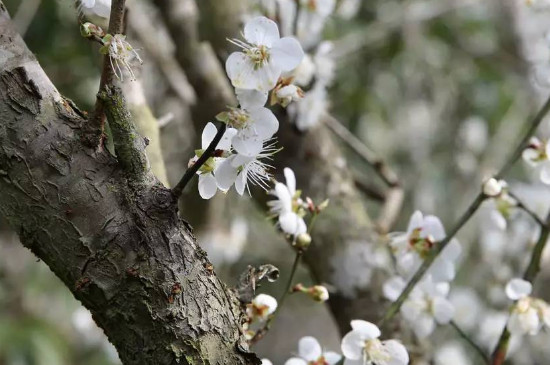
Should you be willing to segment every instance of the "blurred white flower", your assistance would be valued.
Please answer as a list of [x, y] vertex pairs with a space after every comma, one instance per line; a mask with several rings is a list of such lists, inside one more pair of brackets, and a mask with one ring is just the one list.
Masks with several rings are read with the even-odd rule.
[[301, 45], [296, 39], [289, 37], [280, 38], [278, 27], [276, 23], [265, 17], [256, 17], [246, 23], [243, 34], [246, 42], [235, 39], [230, 41], [241, 48], [244, 52], [233, 52], [226, 61], [226, 71], [234, 87], [245, 89], [253, 89], [266, 92], [272, 89], [276, 84], [282, 72], [289, 71], [297, 67], [300, 63], [304, 55]]
[[319, 41], [327, 19], [334, 11], [336, 0], [300, 0], [300, 10], [296, 24], [297, 28], [296, 34], [303, 46], [308, 49], [316, 45]]
[[[446, 235], [444, 228], [440, 220], [436, 216], [430, 215], [425, 216], [419, 211], [415, 211], [411, 218], [406, 232], [400, 232], [390, 233], [390, 245], [397, 262], [397, 266], [399, 273], [407, 278], [413, 275], [420, 266], [425, 258]], [[454, 279], [456, 269], [455, 264], [459, 257], [462, 250], [460, 245], [457, 240], [453, 239], [449, 243], [437, 257], [428, 272], [431, 274], [434, 281], [450, 281]]]
[[311, 365], [313, 364], [334, 365], [339, 362], [342, 356], [334, 352], [324, 352], [320, 344], [314, 337], [307, 336], [300, 339], [298, 345], [298, 357], [292, 357], [285, 362], [285, 365]]
[[261, 361], [261, 365], [273, 365], [273, 364], [270, 360], [266, 358], [262, 358]]
[[232, 220], [228, 229], [219, 225], [207, 230], [205, 234], [200, 237], [201, 246], [208, 252], [208, 256], [214, 265], [225, 264], [231, 265], [237, 262], [240, 258], [247, 241], [249, 229], [247, 221], [244, 217], [237, 217]]
[[[430, 335], [435, 330], [436, 324], [447, 324], [452, 320], [455, 310], [453, 305], [447, 298], [449, 291], [449, 283], [434, 283], [428, 275], [424, 280], [417, 284], [401, 307], [401, 314], [406, 321], [410, 324], [417, 337], [424, 338]], [[393, 301], [397, 299], [406, 286], [406, 282], [400, 277], [394, 277], [385, 282], [383, 289], [385, 297]]]
[[362, 1], [360, 0], [341, 0], [337, 10], [338, 15], [343, 18], [346, 19], [350, 19], [355, 16], [358, 12], [360, 8]]
[[434, 359], [435, 365], [471, 365], [472, 362], [463, 346], [460, 343], [452, 341], [444, 344], [438, 347], [435, 353]]
[[86, 14], [94, 14], [101, 17], [106, 18], [110, 17], [111, 4], [111, 0], [80, 0], [80, 4], [78, 6], [78, 10]]
[[305, 55], [298, 67], [291, 73], [294, 78], [294, 82], [298, 85], [305, 87], [309, 85], [313, 79], [316, 71], [316, 66], [312, 58], [309, 54], [305, 54]]
[[482, 305], [481, 301], [476, 293], [473, 289], [466, 287], [454, 287], [449, 296], [450, 303], [451, 302], [455, 308], [455, 312], [453, 319], [461, 328], [468, 331], [472, 330], [477, 326], [483, 305]]
[[538, 170], [539, 177], [541, 181], [545, 184], [550, 184], [550, 144], [546, 141], [542, 141], [535, 137], [532, 137], [530, 140], [528, 145], [523, 152], [522, 156], [523, 160], [531, 166]]
[[375, 325], [369, 322], [361, 320], [353, 320], [351, 323], [352, 331], [346, 334], [342, 340], [341, 346], [342, 352], [345, 357], [345, 365], [407, 365], [409, 362], [409, 357], [406, 349], [398, 340], [388, 340], [382, 341], [378, 339], [381, 334], [380, 329]]
[[550, 326], [550, 308], [547, 303], [540, 299], [536, 298], [530, 297], [532, 290], [532, 284], [522, 279], [514, 278], [507, 285], [505, 290], [508, 297], [516, 302], [512, 310], [507, 326], [510, 333], [517, 335], [522, 335], [526, 334], [533, 335], [537, 334], [540, 330], [543, 324]]

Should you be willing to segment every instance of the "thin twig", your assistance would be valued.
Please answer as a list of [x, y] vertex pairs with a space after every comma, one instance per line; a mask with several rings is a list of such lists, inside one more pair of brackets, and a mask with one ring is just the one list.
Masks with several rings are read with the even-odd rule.
[[[420, 267], [413, 276], [397, 300], [391, 304], [380, 322], [381, 325], [392, 318], [399, 310], [412, 290], [428, 270], [438, 255], [453, 238], [464, 225], [473, 215], [481, 205], [486, 198], [484, 194], [480, 192], [461, 217], [458, 222], [444, 239], [434, 246], [436, 247], [424, 261]], [[536, 131], [538, 127], [546, 115], [550, 110], [550, 96], [545, 103], [531, 121], [527, 130], [524, 136], [516, 148], [510, 156], [508, 160], [500, 170], [495, 178], [500, 179], [513, 165], [521, 156], [523, 150], [526, 146], [530, 138]]]
[[392, 169], [360, 140], [354, 135], [335, 118], [327, 114], [322, 120], [330, 129], [334, 133], [339, 137], [359, 156], [372, 167], [384, 182], [390, 187], [397, 187], [400, 185], [398, 177]]
[[176, 186], [172, 189], [172, 193], [179, 198], [186, 186], [192, 178], [200, 168], [209, 158], [213, 156], [217, 146], [222, 138], [226, 130], [227, 126], [225, 123], [221, 123], [221, 125], [218, 130], [214, 138], [206, 149], [196, 162], [189, 168], [188, 168], [183, 176]]
[[483, 359], [484, 363], [489, 364], [490, 360], [489, 356], [480, 347], [458, 326], [456, 322], [452, 321], [451, 320], [450, 324], [452, 328], [454, 328], [461, 338], [471, 346], [480, 356]]
[[429, 254], [429, 255], [423, 262], [419, 269], [415, 273], [401, 294], [395, 302], [393, 302], [386, 312], [379, 324], [383, 324], [394, 316], [398, 311], [407, 298], [410, 293], [416, 285], [422, 278], [438, 255], [454, 237], [459, 230], [464, 226], [477, 210], [481, 204], [485, 199], [485, 197], [481, 192], [469, 207], [446, 237], [435, 246], [437, 248]]
[[518, 196], [509, 191], [508, 190], [508, 195], [514, 199], [516, 201], [517, 207], [527, 213], [532, 219], [536, 221], [536, 223], [542, 227], [546, 225], [538, 215], [530, 209], [520, 200]]
[[285, 290], [281, 296], [278, 301], [278, 305], [276, 310], [268, 319], [263, 327], [259, 329], [250, 341], [251, 346], [256, 343], [262, 339], [267, 333], [280, 312], [293, 286], [292, 284], [303, 253], [302, 251], [298, 250], [295, 257], [292, 267], [290, 275]]
[[[95, 144], [102, 143], [105, 117], [105, 111], [103, 102], [97, 97], [94, 110], [89, 119], [88, 126], [88, 132], [94, 137], [89, 141]], [[108, 30], [108, 34], [114, 35], [119, 34], [123, 34], [124, 30], [125, 4], [126, 0], [112, 0], [110, 18]], [[104, 57], [100, 82], [99, 92], [101, 92], [113, 84], [115, 74], [111, 64], [111, 60], [109, 55], [105, 55]]]
[[337, 120], [330, 115], [326, 115], [326, 117], [322, 119], [332, 132], [342, 139], [350, 148], [368, 164], [372, 167], [379, 176], [390, 189], [385, 195], [384, 204], [376, 223], [376, 228], [379, 234], [386, 234], [391, 228], [397, 218], [402, 206], [404, 196], [404, 192], [400, 185], [399, 179], [396, 174], [388, 165], [384, 160], [379, 157]]
[[[550, 211], [546, 217], [546, 221], [542, 226], [541, 232], [532, 254], [530, 262], [524, 274], [523, 279], [533, 284], [540, 270], [540, 264], [543, 251], [550, 235]], [[502, 332], [497, 345], [492, 355], [492, 365], [499, 365], [503, 364], [505, 359], [511, 335], [506, 325]]]

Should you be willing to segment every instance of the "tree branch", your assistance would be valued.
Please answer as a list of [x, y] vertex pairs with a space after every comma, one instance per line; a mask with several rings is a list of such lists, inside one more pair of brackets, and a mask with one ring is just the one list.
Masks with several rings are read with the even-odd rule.
[[19, 236], [22, 243], [47, 265], [91, 312], [95, 320], [118, 350], [121, 359], [125, 365], [168, 365], [205, 363], [258, 364], [259, 360], [243, 346], [246, 342], [240, 331], [240, 324], [244, 317], [237, 298], [216, 276], [205, 254], [198, 246], [190, 231], [177, 215], [177, 203], [171, 192], [158, 183], [148, 171], [142, 181], [136, 181], [125, 172], [109, 153], [84, 144], [79, 137], [87, 125], [82, 113], [70, 102], [59, 94], [10, 24], [6, 9], [0, 0], [0, 49], [6, 57], [0, 58], [0, 211]]
[[[86, 140], [90, 146], [97, 146], [102, 143], [104, 130], [105, 112], [105, 106], [98, 94], [98, 96], [93, 113], [92, 114], [89, 119], [88, 134], [87, 132]], [[108, 33], [112, 35], [119, 34], [123, 34], [124, 30], [125, 6], [125, 0], [112, 0], [111, 7], [111, 13], [109, 22]], [[109, 55], [104, 55], [102, 70], [99, 89], [99, 93], [103, 92], [108, 87], [113, 86], [113, 82], [115, 75], [112, 65], [112, 61]]]

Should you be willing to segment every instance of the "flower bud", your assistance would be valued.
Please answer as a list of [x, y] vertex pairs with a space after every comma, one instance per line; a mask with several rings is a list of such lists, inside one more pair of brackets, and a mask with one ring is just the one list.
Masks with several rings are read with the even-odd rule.
[[312, 240], [311, 236], [307, 233], [303, 233], [297, 236], [295, 247], [301, 250], [306, 250], [309, 246], [310, 245]]
[[318, 285], [311, 287], [308, 291], [308, 293], [315, 301], [320, 302], [324, 302], [328, 300], [329, 299], [329, 295], [328, 291], [325, 287], [320, 285]]
[[494, 178], [489, 178], [483, 185], [483, 193], [488, 196], [491, 197], [495, 197], [501, 194], [502, 193], [502, 189], [503, 187], [500, 181], [498, 181]]

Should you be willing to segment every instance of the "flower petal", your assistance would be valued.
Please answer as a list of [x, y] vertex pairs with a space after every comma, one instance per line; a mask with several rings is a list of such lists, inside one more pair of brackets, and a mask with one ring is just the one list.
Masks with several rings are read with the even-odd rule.
[[298, 229], [299, 222], [298, 221], [300, 218], [293, 212], [285, 212], [279, 216], [279, 224], [282, 231], [288, 234], [295, 235]]
[[239, 154], [243, 156], [252, 157], [258, 155], [261, 151], [263, 147], [263, 140], [255, 136], [251, 136], [244, 133], [239, 133], [232, 138], [232, 144], [234, 148]]
[[288, 168], [284, 168], [284, 173], [286, 184], [291, 195], [293, 197], [296, 192], [296, 179], [293, 170], [287, 167]]
[[202, 149], [206, 149], [212, 141], [217, 133], [217, 129], [213, 123], [209, 122], [204, 128], [202, 134], [201, 143]]
[[428, 337], [434, 330], [436, 325], [433, 317], [426, 314], [421, 314], [414, 322], [413, 330], [418, 338], [422, 339]]
[[271, 47], [274, 42], [280, 38], [279, 30], [277, 24], [273, 21], [265, 17], [261, 16], [252, 19], [245, 24], [244, 31], [244, 38], [250, 43], [257, 45], [263, 45], [269, 47]]
[[296, 357], [292, 357], [286, 361], [284, 365], [308, 365], [307, 361], [304, 360], [304, 359]]
[[406, 285], [405, 281], [399, 276], [394, 276], [394, 277], [386, 281], [383, 286], [383, 293], [386, 298], [392, 301], [396, 300], [402, 292]]
[[407, 233], [410, 234], [414, 229], [422, 227], [423, 219], [423, 214], [419, 211], [418, 210], [414, 212], [409, 221], [408, 227], [407, 229]]
[[203, 174], [199, 175], [198, 187], [200, 196], [204, 199], [208, 199], [212, 198], [215, 194], [217, 190], [217, 185], [216, 180], [211, 173], [206, 173], [208, 174]]
[[238, 171], [232, 164], [233, 157], [229, 157], [219, 164], [219, 165], [214, 172], [218, 188], [224, 191], [226, 191], [234, 184], [237, 177]]
[[425, 235], [429, 235], [433, 237], [436, 241], [440, 241], [445, 238], [446, 234], [443, 226], [439, 218], [433, 215], [429, 215], [424, 218], [423, 225], [423, 232]]
[[279, 127], [279, 123], [278, 120], [271, 110], [263, 107], [250, 110], [249, 115], [250, 113], [251, 122], [250, 120], [251, 126], [250, 127], [260, 139], [264, 140], [272, 137], [277, 131]]
[[399, 341], [395, 340], [387, 340], [382, 342], [388, 354], [392, 358], [385, 364], [390, 365], [407, 365], [409, 362], [409, 356], [407, 351], [405, 347]]
[[351, 320], [351, 326], [353, 330], [361, 334], [364, 340], [368, 340], [378, 338], [381, 334], [380, 330], [375, 324], [362, 320]]
[[274, 42], [271, 51], [271, 61], [275, 64], [284, 72], [290, 71], [294, 69], [299, 66], [304, 56], [304, 52], [299, 42], [295, 39], [291, 37], [284, 37]]
[[519, 278], [515, 278], [510, 280], [506, 286], [505, 291], [508, 298], [512, 300], [518, 300], [522, 298], [530, 295], [532, 291], [532, 284], [529, 282]]
[[268, 93], [252, 89], [244, 89], [236, 88], [235, 91], [237, 98], [242, 109], [249, 110], [255, 108], [262, 107], [266, 104], [268, 97]]
[[242, 196], [246, 187], [247, 176], [247, 172], [248, 171], [244, 170], [237, 176], [237, 178], [235, 182], [235, 190], [236, 190], [238, 194]]
[[540, 172], [540, 180], [545, 184], [550, 185], [550, 162], [546, 161], [542, 164], [541, 163]]
[[298, 345], [298, 353], [300, 357], [308, 361], [317, 361], [321, 357], [322, 353], [322, 349], [320, 344], [315, 338], [310, 336], [306, 336], [301, 338]]
[[325, 360], [328, 364], [329, 365], [334, 365], [340, 361], [342, 357], [343, 356], [335, 352], [332, 352], [328, 351], [330, 352], [325, 352], [323, 355], [325, 359]]
[[341, 343], [341, 349], [343, 354], [346, 358], [346, 362], [348, 359], [353, 360], [362, 360], [363, 351], [364, 345], [364, 339], [360, 333], [356, 331], [351, 331], [344, 336]]

